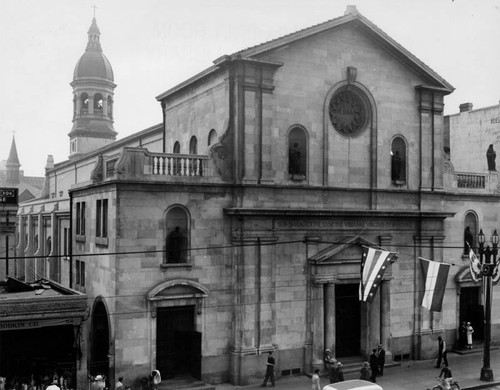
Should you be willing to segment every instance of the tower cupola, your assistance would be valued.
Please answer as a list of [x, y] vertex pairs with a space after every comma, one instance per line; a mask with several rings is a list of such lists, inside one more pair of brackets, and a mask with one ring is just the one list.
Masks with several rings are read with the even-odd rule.
[[71, 85], [73, 89], [73, 127], [69, 134], [70, 140], [70, 158], [82, 155], [106, 145], [116, 140], [116, 133], [113, 126], [113, 115], [114, 91], [115, 87], [113, 71], [110, 62], [103, 53], [100, 41], [100, 32], [94, 16], [88, 32], [88, 43], [85, 51], [76, 64]]

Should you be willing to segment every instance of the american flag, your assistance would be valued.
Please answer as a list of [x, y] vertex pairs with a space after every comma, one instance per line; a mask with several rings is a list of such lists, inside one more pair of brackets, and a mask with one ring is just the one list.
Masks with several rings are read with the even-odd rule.
[[396, 259], [396, 253], [363, 246], [363, 252], [361, 262], [361, 277], [359, 293], [359, 301], [372, 302], [375, 296], [384, 274], [390, 263]]

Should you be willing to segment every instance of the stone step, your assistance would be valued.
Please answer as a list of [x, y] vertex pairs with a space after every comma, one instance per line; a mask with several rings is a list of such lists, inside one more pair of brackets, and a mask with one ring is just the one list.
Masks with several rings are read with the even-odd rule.
[[180, 378], [176, 378], [164, 380], [158, 385], [158, 390], [180, 390], [178, 389], [187, 390], [215, 390], [215, 386], [206, 383], [200, 380], [194, 378], [188, 377], [184, 377]]

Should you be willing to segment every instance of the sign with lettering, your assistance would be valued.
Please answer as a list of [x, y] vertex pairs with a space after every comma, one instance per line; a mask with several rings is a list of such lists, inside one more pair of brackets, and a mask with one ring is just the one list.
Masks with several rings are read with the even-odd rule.
[[46, 320], [36, 320], [16, 321], [0, 322], [0, 331], [5, 330], [18, 330], [39, 328], [48, 326], [73, 325], [73, 319], [48, 319]]
[[16, 188], [0, 188], [0, 204], [18, 204], [18, 189]]

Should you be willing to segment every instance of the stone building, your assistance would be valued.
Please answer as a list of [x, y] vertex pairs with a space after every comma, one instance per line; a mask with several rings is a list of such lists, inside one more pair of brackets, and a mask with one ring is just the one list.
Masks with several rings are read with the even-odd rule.
[[[100, 180], [72, 187], [73, 211], [85, 209], [85, 231], [74, 239], [73, 258], [84, 263], [87, 274], [91, 276], [86, 292], [101, 299], [103, 311], [91, 312], [91, 322], [105, 313], [110, 372], [139, 380], [157, 367], [167, 379], [188, 375], [212, 383], [227, 382], [242, 385], [261, 380], [267, 352], [276, 351], [278, 376], [309, 372], [323, 365], [323, 350], [330, 347], [338, 359], [354, 356], [365, 357], [379, 341], [386, 347], [388, 359], [429, 358], [434, 355], [437, 336], [441, 335], [452, 345], [456, 342], [458, 324], [480, 308], [482, 289], [469, 278], [463, 240], [465, 224], [491, 231], [498, 221], [496, 177], [485, 177], [486, 187], [478, 188], [463, 183], [445, 154], [444, 97], [453, 91], [453, 86], [350, 6], [344, 16], [216, 59], [212, 66], [156, 97], [162, 107], [164, 127], [164, 153], [152, 153], [144, 148], [124, 148], [109, 178], [96, 166]], [[399, 258], [386, 273], [374, 303], [359, 303], [361, 246], [381, 247], [398, 253]], [[419, 257], [452, 263], [443, 312], [430, 312], [420, 306], [423, 285]]]
[[[467, 171], [467, 181], [448, 158], [453, 130], [447, 136], [443, 114], [444, 100], [454, 87], [350, 6], [343, 16], [214, 60], [212, 66], [158, 96], [163, 123], [114, 143], [111, 113], [114, 82], [108, 60], [99, 62], [103, 82], [97, 85], [74, 79], [75, 113], [70, 160], [53, 166], [49, 160], [43, 197], [20, 205], [18, 257], [28, 257], [16, 270], [16, 277], [29, 282], [34, 269], [49, 275], [37, 243], [56, 236], [58, 244], [51, 245], [55, 259], [67, 252], [60, 262], [59, 284], [87, 297], [88, 313], [78, 324], [80, 355], [74, 355], [78, 384], [84, 386], [88, 374], [104, 373], [110, 380], [123, 375], [137, 387], [157, 367], [166, 381], [188, 376], [212, 383], [230, 382], [239, 385], [260, 382], [268, 351], [275, 351], [277, 376], [306, 373], [323, 367], [323, 350], [330, 347], [337, 358], [365, 357], [376, 344], [383, 343], [389, 359], [426, 359], [434, 355], [438, 334], [454, 345], [459, 323], [480, 310], [482, 290], [469, 276], [463, 241], [465, 225], [489, 232], [498, 224], [497, 176]], [[381, 247], [398, 253], [398, 258], [386, 273], [373, 303], [358, 302], [362, 246]], [[420, 306], [423, 281], [418, 257], [452, 263], [442, 312], [430, 312]], [[493, 338], [500, 338], [499, 318], [494, 318]], [[97, 26], [92, 25], [88, 39], [99, 39]], [[95, 107], [96, 93], [102, 96], [102, 108]], [[469, 184], [482, 179], [484, 187]], [[87, 74], [77, 65], [79, 78]], [[98, 149], [92, 142], [102, 139]]]

